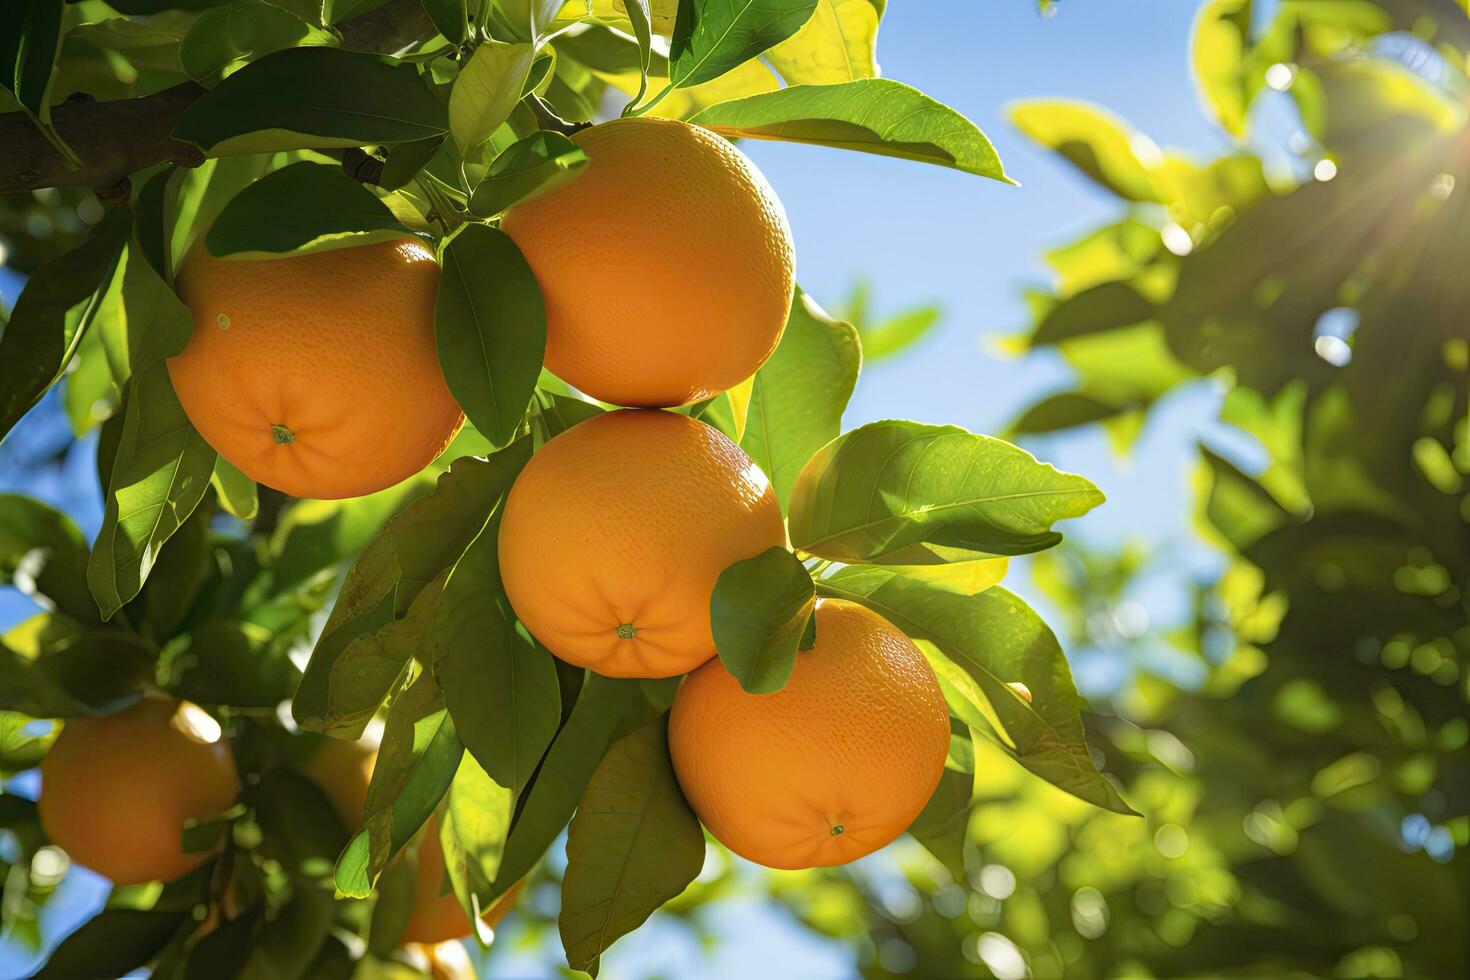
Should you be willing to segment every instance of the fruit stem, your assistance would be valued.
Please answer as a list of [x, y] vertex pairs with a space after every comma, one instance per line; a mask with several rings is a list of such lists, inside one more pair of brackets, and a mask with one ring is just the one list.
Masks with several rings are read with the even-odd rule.
[[635, 638], [637, 634], [637, 629], [633, 624], [627, 623], [622, 623], [617, 626], [615, 632], [620, 639], [626, 640]]
[[276, 443], [280, 445], [289, 445], [294, 442], [295, 436], [291, 429], [284, 425], [274, 423], [271, 427], [272, 434]]

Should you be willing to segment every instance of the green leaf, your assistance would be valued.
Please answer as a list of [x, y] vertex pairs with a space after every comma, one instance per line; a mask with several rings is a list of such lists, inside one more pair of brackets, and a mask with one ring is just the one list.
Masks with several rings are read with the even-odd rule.
[[528, 263], [509, 235], [485, 225], [467, 225], [447, 244], [443, 256], [443, 269], [435, 307], [435, 322], [439, 359], [449, 388], [476, 429], [495, 446], [505, 445], [516, 435], [534, 391], [546, 348], [546, 314], [540, 290]]
[[477, 215], [488, 218], [500, 213], [516, 203], [536, 197], [563, 185], [577, 176], [587, 164], [588, 158], [584, 150], [561, 133], [540, 130], [518, 141], [497, 156], [470, 197], [470, 208]]
[[336, 166], [301, 161], [275, 171], [249, 185], [228, 203], [205, 235], [205, 244], [212, 255], [244, 259], [277, 257], [286, 253], [299, 254], [404, 238], [411, 235], [382, 201]]
[[598, 405], [580, 398], [561, 394], [538, 387], [534, 395], [535, 415], [538, 425], [533, 430], [541, 441], [539, 445], [581, 422], [604, 413], [604, 409]]
[[378, 185], [387, 190], [395, 190], [405, 186], [435, 155], [443, 144], [444, 136], [440, 135], [424, 139], [394, 145], [389, 149]]
[[923, 810], [908, 829], [908, 833], [918, 841], [953, 875], [955, 882], [963, 884], [966, 880], [964, 852], [974, 787], [974, 774], [946, 768], [933, 794]]
[[780, 341], [774, 353], [755, 374], [745, 432], [739, 443], [769, 478], [784, 511], [789, 506], [793, 487], [802, 468], [815, 452], [839, 435], [842, 416], [856, 383], [863, 358], [856, 332], [850, 325], [829, 317], [806, 293], [798, 288]]
[[489, 39], [479, 45], [461, 69], [453, 84], [448, 103], [449, 130], [461, 154], [465, 155], [486, 141], [508, 118], [520, 98], [535, 55], [535, 48], [529, 43], [510, 44]]
[[643, 98], [647, 91], [648, 75], [651, 62], [651, 48], [652, 36], [649, 0], [626, 0], [623, 9], [629, 21], [637, 45], [639, 76], [638, 88], [628, 104], [629, 108], [636, 106]]
[[1058, 471], [1010, 443], [950, 426], [932, 426], [903, 420], [869, 423], [828, 444], [805, 465], [797, 481], [790, 510], [789, 533], [793, 546], [802, 552], [844, 562], [882, 562], [890, 564], [925, 564], [988, 556], [1025, 554], [1054, 546], [1062, 537], [1050, 527], [1058, 520], [1081, 516], [1104, 500], [1102, 493], [1082, 477]]
[[689, 121], [728, 136], [812, 143], [939, 165], [1011, 183], [987, 136], [961, 114], [910, 87], [891, 80], [873, 78], [832, 85], [798, 85], [710, 106], [695, 114]]
[[1195, 20], [1191, 42], [1191, 60], [1195, 82], [1203, 100], [1221, 126], [1233, 136], [1240, 137], [1245, 133], [1249, 96], [1246, 90], [1244, 64], [1249, 44], [1252, 16], [1252, 0], [1209, 0], [1200, 7]]
[[435, 672], [445, 690], [445, 699], [463, 743], [495, 781], [519, 796], [556, 731], [561, 718], [560, 690], [553, 658], [518, 624], [501, 585], [498, 561], [498, 539], [501, 505], [519, 471], [529, 457], [529, 440], [524, 439], [490, 459], [490, 465], [501, 467], [500, 494], [487, 521], [451, 570], [434, 622]]
[[264, 174], [270, 158], [262, 156], [238, 156], [207, 160], [197, 168], [187, 172], [179, 189], [178, 200], [178, 217], [173, 230], [170, 253], [172, 268], [177, 269], [190, 248], [206, 234], [219, 214], [238, 193]]
[[273, 708], [295, 692], [301, 674], [290, 661], [284, 645], [275, 643], [270, 631], [257, 624], [212, 620], [194, 630], [185, 649], [178, 654], [170, 667], [173, 674], [164, 685], [175, 696], [201, 704], [237, 708]]
[[795, 34], [766, 52], [766, 59], [788, 84], [834, 84], [877, 76], [876, 45], [881, 10], [870, 0], [819, 0], [811, 17]]
[[528, 873], [566, 825], [616, 730], [647, 705], [637, 679], [608, 678], [588, 672], [570, 715], [552, 743], [530, 787], [507, 840], [496, 881], [496, 890], [501, 893]]
[[0, 585], [12, 586], [25, 595], [46, 600], [68, 616], [81, 622], [96, 622], [96, 610], [87, 585], [86, 573], [88, 550], [82, 533], [68, 516], [32, 498], [18, 494], [0, 494]]
[[204, 11], [194, 22], [178, 49], [179, 62], [190, 77], [206, 87], [212, 87], [235, 70], [270, 53], [295, 46], [335, 46], [340, 40], [333, 32], [312, 25], [279, 6], [253, 2], [237, 2]]
[[128, 236], [131, 216], [126, 207], [111, 210], [79, 247], [42, 266], [26, 283], [0, 335], [0, 439], [4, 436], [61, 376], [74, 356], [91, 321], [98, 315]]
[[702, 869], [706, 849], [699, 823], [682, 794], [669, 759], [665, 717], [657, 718], [611, 745], [588, 784], [569, 829], [559, 928], [570, 967], [587, 971], [616, 939], [638, 928], [658, 907], [681, 894]]
[[109, 619], [140, 591], [166, 542], [191, 514], [208, 489], [217, 455], [190, 423], [175, 393], [164, 365], [156, 363], [134, 375], [129, 384], [122, 433], [113, 464], [102, 525], [88, 564], [88, 582], [103, 619]]
[[[937, 665], [942, 679], [946, 664], [963, 671], [985, 702], [973, 706], [980, 715], [995, 722], [1009, 752], [1027, 769], [1083, 800], [1120, 813], [1133, 814], [1114, 786], [1098, 772], [1088, 753], [1080, 713], [1081, 704], [1065, 656], [1050, 629], [1022, 600], [999, 586], [969, 597], [908, 577], [892, 568], [850, 566], [816, 582], [819, 595], [858, 601], [883, 616], [914, 639], [933, 643], [946, 661]], [[1032, 695], [1029, 702], [1011, 687], [1013, 683], [1024, 684]]]
[[471, 922], [478, 922], [482, 914], [510, 887], [497, 888], [495, 884], [509, 831], [516, 798], [513, 791], [502, 786], [489, 776], [470, 752], [465, 752], [439, 816], [439, 833], [447, 872]]
[[[466, 0], [422, 0], [423, 7], [436, 28], [451, 43], [458, 44], [464, 41], [467, 35], [467, 19]], [[482, 6], [476, 1], [476, 7]]]
[[1042, 317], [1030, 339], [1032, 346], [1056, 344], [1071, 338], [1127, 327], [1153, 319], [1157, 314], [1157, 308], [1128, 283], [1114, 281], [1100, 284], [1083, 290], [1057, 303]]
[[40, 613], [19, 624], [0, 637], [0, 707], [40, 718], [60, 718], [110, 713], [141, 697], [143, 683], [151, 679], [156, 651], [138, 635], [116, 629], [86, 629], [58, 614]]
[[258, 489], [255, 482], [221, 456], [217, 458], [211, 478], [211, 483], [222, 508], [231, 515], [241, 520], [252, 520], [258, 511]]
[[26, 113], [71, 167], [80, 166], [80, 160], [56, 132], [51, 123], [51, 90], [61, 39], [63, 5], [57, 0], [9, 0], [0, 11], [0, 85], [10, 90]]
[[354, 147], [371, 143], [393, 143], [425, 139], [448, 130], [446, 108], [434, 97], [414, 67], [391, 58], [324, 47], [293, 47], [267, 55], [233, 74], [187, 108], [174, 128], [174, 137], [196, 144], [212, 156], [324, 147]]
[[194, 926], [187, 911], [165, 911], [117, 908], [106, 909], [86, 922], [61, 943], [35, 975], [35, 980], [66, 980], [86, 976], [124, 976], [147, 965], [185, 925]]
[[680, 0], [678, 16], [670, 43], [669, 78], [672, 87], [688, 87], [715, 79], [794, 34], [812, 15], [818, 0]]
[[1092, 180], [1127, 201], [1152, 202], [1162, 200], [1153, 180], [1152, 170], [1164, 160], [1161, 151], [1147, 138], [1131, 131], [1123, 122], [1104, 110], [1082, 102], [1065, 100], [1035, 100], [1012, 106], [1010, 112], [1012, 123], [1036, 143], [1061, 155]]
[[40, 762], [59, 733], [61, 727], [53, 722], [39, 721], [21, 713], [3, 710], [0, 714], [0, 773], [11, 774], [32, 768]]
[[789, 679], [797, 652], [814, 612], [815, 600], [812, 579], [804, 565], [784, 547], [773, 547], [754, 557], [734, 563], [721, 573], [713, 590], [710, 607], [711, 628], [721, 662], [749, 694], [771, 694], [781, 689]]
[[338, 890], [348, 897], [368, 898], [383, 868], [407, 843], [432, 814], [447, 791], [459, 767], [464, 752], [443, 701], [443, 693], [429, 670], [424, 670], [392, 703], [386, 718], [383, 737], [368, 791], [365, 821], [338, 859], [335, 879]]

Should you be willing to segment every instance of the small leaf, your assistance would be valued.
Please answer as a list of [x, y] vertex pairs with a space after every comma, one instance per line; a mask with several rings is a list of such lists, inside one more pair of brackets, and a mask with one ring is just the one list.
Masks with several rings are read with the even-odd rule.
[[196, 144], [213, 156], [325, 147], [352, 147], [375, 143], [396, 143], [427, 138], [448, 131], [447, 113], [412, 66], [387, 57], [324, 47], [295, 47], [272, 53], [242, 68], [189, 106], [175, 125], [174, 137]]
[[530, 43], [510, 44], [489, 39], [479, 45], [461, 69], [453, 84], [448, 105], [449, 130], [462, 155], [466, 155], [488, 139], [509, 117], [513, 108], [520, 101], [536, 50]]
[[559, 929], [571, 968], [587, 970], [616, 939], [639, 927], [659, 906], [681, 894], [702, 868], [705, 855], [704, 839], [698, 822], [680, 790], [668, 754], [666, 719], [661, 716], [611, 745], [588, 784], [567, 837], [567, 865], [563, 880]]
[[796, 478], [813, 453], [839, 435], [842, 416], [856, 383], [862, 359], [856, 332], [851, 326], [828, 316], [806, 293], [798, 288], [780, 341], [774, 353], [754, 376], [745, 432], [739, 443], [769, 478], [783, 509], [788, 508]]
[[211, 254], [242, 259], [276, 257], [289, 253], [299, 254], [404, 238], [411, 234], [378, 198], [336, 166], [301, 161], [275, 171], [247, 186], [226, 205], [206, 234], [205, 243]]
[[929, 163], [1010, 182], [991, 143], [977, 127], [958, 112], [899, 82], [874, 78], [833, 85], [799, 85], [710, 106], [695, 114], [689, 121], [728, 136], [812, 143]]
[[485, 176], [471, 194], [470, 209], [481, 217], [493, 217], [516, 203], [533, 198], [563, 185], [577, 176], [588, 162], [587, 153], [563, 134], [542, 130], [520, 140], [499, 154], [490, 165]]
[[282, 7], [264, 3], [236, 3], [206, 9], [194, 22], [178, 47], [178, 60], [190, 77], [206, 87], [211, 87], [240, 67], [273, 52], [292, 47], [310, 45], [335, 46], [340, 40], [332, 31], [313, 26]]
[[1058, 520], [1080, 516], [1103, 501], [1103, 494], [1084, 478], [1055, 470], [1014, 445], [955, 427], [886, 420], [866, 425], [828, 444], [804, 466], [793, 493], [789, 524], [791, 543], [800, 551], [839, 561], [927, 564], [989, 556], [1025, 554], [1054, 546], [1062, 537], [1050, 527]]
[[255, 482], [221, 456], [217, 458], [211, 478], [211, 483], [222, 508], [231, 515], [241, 520], [252, 520], [258, 511], [258, 489]]
[[[1022, 600], [1000, 587], [969, 597], [908, 578], [888, 567], [849, 566], [817, 582], [818, 595], [847, 599], [868, 606], [915, 639], [934, 644], [950, 665], [963, 671], [983, 699], [967, 719], [973, 724], [992, 723], [1009, 745], [1005, 746], [1023, 766], [1060, 788], [1095, 805], [1121, 813], [1133, 814], [1114, 786], [1095, 767], [1087, 749], [1080, 713], [1081, 704], [1065, 656], [1050, 629]], [[1032, 694], [1029, 702], [1010, 684], [1021, 683]]]
[[425, 669], [394, 701], [387, 714], [382, 742], [369, 786], [364, 824], [354, 835], [338, 860], [335, 879], [338, 890], [348, 897], [368, 898], [386, 863], [403, 848], [434, 811], [449, 788], [464, 753], [443, 700], [443, 694], [430, 672]]
[[475, 428], [495, 446], [506, 445], [520, 426], [540, 374], [546, 343], [546, 314], [540, 291], [529, 265], [509, 235], [484, 225], [467, 225], [448, 243], [443, 256], [443, 271], [434, 312], [440, 363], [450, 389]]
[[528, 873], [565, 827], [616, 730], [629, 719], [636, 717], [646, 704], [638, 680], [606, 678], [589, 672], [569, 717], [553, 741], [527, 793], [507, 840], [494, 887], [501, 893]]
[[771, 694], [781, 689], [789, 679], [799, 647], [809, 623], [814, 622], [815, 601], [812, 580], [804, 565], [787, 549], [775, 546], [754, 557], [734, 563], [721, 573], [713, 591], [710, 608], [711, 626], [718, 654], [723, 664], [749, 694]]
[[191, 514], [208, 489], [217, 455], [190, 423], [174, 391], [165, 365], [156, 363], [132, 377], [126, 399], [124, 423], [111, 474], [103, 523], [89, 560], [88, 581], [104, 620], [109, 619], [139, 592], [166, 542]]
[[760, 54], [794, 34], [811, 16], [818, 0], [745, 0], [737, 3], [726, 0], [680, 0], [679, 11], [670, 45], [669, 78], [672, 87], [687, 87], [712, 80]]
[[0, 336], [0, 439], [4, 436], [61, 376], [75, 354], [91, 321], [98, 313], [129, 234], [130, 215], [126, 207], [111, 210], [80, 246], [41, 267], [28, 279]]

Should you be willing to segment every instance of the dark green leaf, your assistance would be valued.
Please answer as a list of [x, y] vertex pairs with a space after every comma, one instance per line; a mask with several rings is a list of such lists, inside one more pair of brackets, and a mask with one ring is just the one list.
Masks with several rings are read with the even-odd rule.
[[179, 47], [178, 56], [184, 70], [196, 81], [207, 87], [213, 87], [224, 77], [245, 64], [276, 51], [302, 45], [336, 45], [339, 39], [331, 32], [309, 24], [291, 12], [278, 6], [257, 2], [237, 2], [207, 10], [195, 21]]
[[1055, 305], [1041, 320], [1031, 338], [1032, 345], [1054, 344], [1070, 338], [1129, 326], [1152, 319], [1158, 314], [1156, 308], [1135, 289], [1124, 282], [1107, 282], [1080, 292]]
[[43, 597], [69, 616], [81, 622], [96, 622], [96, 608], [91, 599], [86, 580], [87, 546], [81, 532], [69, 517], [34, 499], [16, 494], [0, 494], [0, 585], [14, 586], [26, 596]]
[[903, 420], [868, 424], [828, 444], [804, 466], [793, 493], [789, 524], [790, 541], [798, 550], [839, 561], [926, 564], [995, 555], [1025, 554], [1055, 545], [1062, 537], [1050, 527], [1058, 520], [1082, 515], [1104, 500], [1102, 493], [1082, 477], [1058, 471], [1011, 444], [950, 426], [930, 426]]
[[964, 852], [974, 787], [973, 773], [960, 772], [947, 768], [927, 805], [907, 831], [950, 871], [957, 883], [964, 883], [966, 879]]
[[63, 5], [59, 0], [9, 0], [0, 10], [0, 85], [12, 92], [27, 114], [72, 167], [79, 164], [77, 157], [52, 127], [50, 90], [61, 40]]
[[705, 854], [704, 838], [698, 822], [680, 790], [668, 753], [665, 717], [657, 718], [611, 745], [588, 784], [569, 829], [559, 928], [569, 964], [575, 969], [589, 969], [616, 939], [639, 927], [659, 906], [678, 896], [701, 871]]
[[422, 0], [423, 7], [436, 28], [449, 42], [457, 44], [465, 40], [467, 27], [466, 0]]
[[711, 628], [721, 662], [749, 694], [770, 694], [781, 689], [790, 677], [798, 649], [809, 624], [813, 622], [815, 601], [812, 580], [804, 565], [784, 547], [773, 547], [754, 557], [734, 563], [721, 573], [713, 591], [710, 606]]
[[129, 704], [141, 695], [143, 683], [152, 677], [155, 652], [143, 639], [129, 632], [106, 629], [85, 630], [61, 616], [41, 612], [11, 629], [0, 644], [0, 707], [40, 718], [56, 718], [108, 713]]
[[443, 134], [419, 140], [396, 144], [389, 149], [378, 185], [388, 190], [395, 190], [404, 186], [424, 167], [440, 148], [444, 140]]
[[476, 429], [496, 446], [507, 444], [518, 430], [540, 373], [546, 345], [546, 313], [539, 288], [528, 263], [512, 240], [501, 231], [482, 225], [468, 225], [448, 243], [443, 256], [443, 271], [435, 308], [435, 320], [439, 357], [448, 386]]
[[755, 376], [741, 446], [767, 475], [784, 510], [790, 506], [792, 489], [803, 466], [815, 452], [839, 435], [842, 415], [856, 384], [862, 359], [856, 332], [850, 325], [829, 317], [804, 291], [797, 289], [779, 346]]
[[[1133, 813], [1113, 785], [1098, 772], [1088, 753], [1080, 715], [1080, 703], [1065, 656], [1050, 629], [1022, 600], [998, 586], [969, 597], [888, 568], [850, 566], [817, 582], [818, 594], [861, 602], [916, 639], [934, 644], [945, 660], [935, 665], [944, 680], [946, 663], [962, 671], [962, 684], [976, 699], [974, 710], [997, 726], [1006, 746], [1022, 765], [1060, 788], [1091, 803], [1121, 813]], [[1022, 683], [1032, 695], [1029, 701], [1008, 685]]]
[[760, 54], [795, 33], [810, 17], [818, 0], [680, 0], [679, 11], [670, 45], [669, 82], [676, 87], [687, 87], [712, 80]]
[[535, 395], [536, 418], [539, 424], [536, 434], [545, 442], [581, 422], [604, 413], [600, 406], [582, 399], [538, 388]]
[[35, 976], [35, 980], [74, 980], [81, 977], [121, 977], [148, 963], [182, 927], [193, 924], [186, 911], [161, 911], [134, 909], [108, 909], [89, 920], [63, 941]]
[[244, 67], [188, 107], [174, 128], [175, 137], [197, 144], [213, 156], [321, 147], [353, 147], [371, 143], [395, 143], [427, 138], [448, 131], [448, 118], [444, 106], [434, 97], [413, 66], [386, 57], [325, 47], [295, 47], [272, 53]]
[[707, 107], [689, 120], [730, 137], [745, 137], [813, 143], [930, 163], [1010, 182], [991, 143], [977, 127], [958, 112], [899, 82], [874, 78], [824, 86], [799, 85]]
[[425, 669], [394, 701], [387, 714], [382, 742], [369, 787], [365, 822], [349, 842], [336, 864], [336, 886], [345, 896], [367, 898], [388, 861], [402, 849], [435, 810], [454, 777], [464, 752], [443, 701], [443, 694], [430, 672]]
[[83, 244], [40, 268], [26, 283], [0, 335], [0, 438], [4, 437], [18, 421], [62, 375], [81, 342], [88, 325], [97, 314], [127, 239], [131, 215], [126, 208], [111, 210]]
[[220, 705], [238, 708], [272, 708], [294, 694], [300, 675], [281, 645], [274, 642], [271, 632], [254, 624], [212, 620], [194, 630], [187, 646], [170, 666], [172, 675], [166, 686], [175, 696], [206, 705]]
[[411, 234], [378, 198], [336, 166], [301, 161], [266, 175], [237, 194], [219, 215], [205, 237], [206, 247], [215, 256], [237, 255], [240, 259], [273, 257], [286, 253], [303, 253], [405, 238]]
[[109, 618], [140, 591], [166, 542], [194, 510], [207, 491], [217, 454], [193, 428], [177, 399], [164, 364], [155, 364], [132, 377], [125, 405], [125, 420], [112, 471], [103, 524], [89, 560], [88, 581], [104, 620]]
[[578, 145], [559, 133], [540, 130], [515, 143], [497, 156], [470, 197], [471, 211], [483, 217], [492, 217], [518, 202], [532, 198], [561, 186], [577, 176], [587, 163], [588, 157]]

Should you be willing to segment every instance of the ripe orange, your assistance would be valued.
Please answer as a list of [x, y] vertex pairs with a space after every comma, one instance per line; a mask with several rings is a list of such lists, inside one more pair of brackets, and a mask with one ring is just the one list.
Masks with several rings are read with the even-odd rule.
[[190, 421], [211, 446], [256, 481], [298, 497], [339, 498], [371, 493], [406, 479], [436, 457], [464, 419], [444, 380], [437, 356], [433, 315], [440, 270], [431, 251], [416, 240], [402, 240], [262, 261], [219, 259], [196, 247], [184, 263], [177, 280], [179, 295], [194, 315], [194, 330], [186, 350], [167, 363], [172, 382]]
[[299, 770], [319, 787], [349, 832], [355, 832], [364, 821], [368, 789], [380, 738], [376, 735], [355, 741], [323, 737], [322, 744], [305, 759]]
[[557, 436], [532, 457], [509, 494], [499, 538], [500, 566], [506, 593], [522, 624], [559, 658], [608, 676], [663, 677], [687, 672], [715, 654], [709, 614], [711, 592], [720, 573], [731, 563], [785, 543], [780, 509], [767, 478], [744, 452], [718, 430], [685, 416], [663, 411], [629, 410], [594, 417]]
[[678, 121], [643, 117], [614, 120], [582, 131], [574, 137], [591, 159], [584, 173], [566, 186], [510, 208], [501, 225], [523, 251], [541, 286], [548, 318], [547, 367], [567, 382], [601, 400], [628, 406], [675, 406], [708, 397], [744, 381], [769, 357], [779, 341], [792, 297], [794, 253], [784, 209], [764, 178], [739, 149], [710, 131]]
[[234, 760], [216, 722], [194, 704], [151, 698], [107, 716], [71, 718], [40, 764], [42, 786], [38, 801], [40, 821], [48, 837], [76, 861], [121, 885], [177, 878], [208, 860], [208, 853], [184, 853], [181, 838], [185, 819], [210, 817], [232, 806], [241, 789]]
[[669, 732], [671, 758], [686, 797], [708, 830], [735, 853], [771, 868], [796, 869], [844, 864], [886, 846], [906, 830], [928, 801], [943, 774], [950, 733], [946, 703], [928, 660], [903, 633], [872, 611], [844, 600], [826, 599], [816, 605], [816, 646], [798, 654], [788, 685], [772, 695], [748, 695], [719, 661], [711, 661], [685, 679], [673, 701]]
[[[472, 927], [468, 917], [452, 890], [443, 890], [445, 883], [445, 864], [436, 821], [431, 819], [419, 848], [413, 908], [400, 941], [406, 943], [435, 944], [470, 936]], [[483, 921], [493, 928], [515, 903], [524, 881], [515, 883], [482, 917]]]

